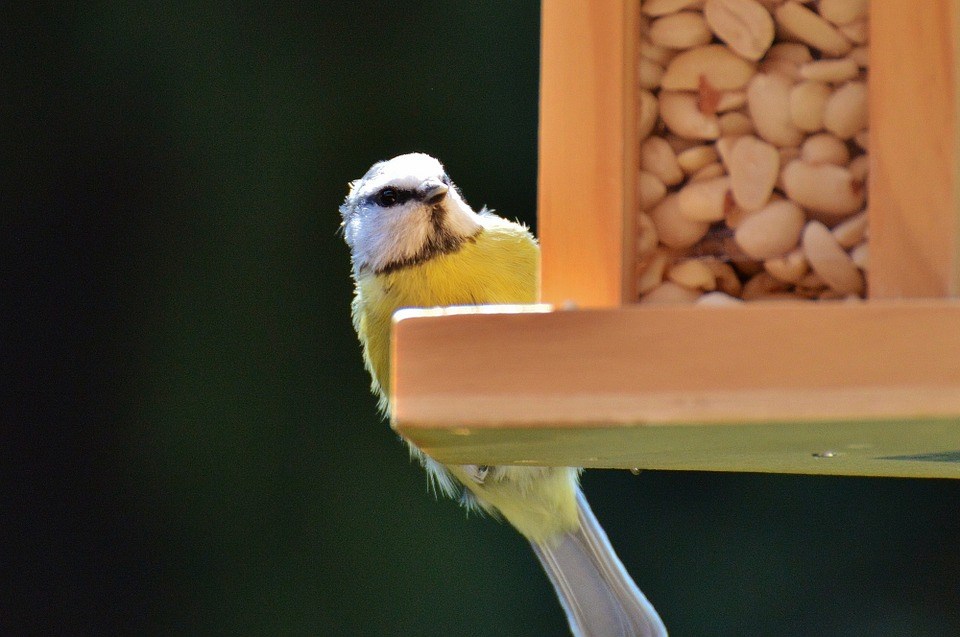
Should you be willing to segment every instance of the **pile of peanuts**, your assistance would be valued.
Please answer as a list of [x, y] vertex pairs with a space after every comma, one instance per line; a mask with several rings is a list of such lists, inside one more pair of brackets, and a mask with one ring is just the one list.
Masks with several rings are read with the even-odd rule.
[[742, 300], [863, 298], [868, 255], [866, 196], [868, 133], [867, 125], [868, 0], [642, 0], [641, 9], [640, 89], [637, 280], [640, 303], [736, 303]]

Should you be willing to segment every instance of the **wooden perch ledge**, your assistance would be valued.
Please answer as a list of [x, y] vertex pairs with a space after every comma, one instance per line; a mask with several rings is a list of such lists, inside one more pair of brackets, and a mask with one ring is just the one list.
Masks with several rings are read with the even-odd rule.
[[906, 476], [960, 477], [960, 303], [939, 300], [856, 303], [758, 303], [735, 307], [633, 307], [551, 312], [549, 306], [457, 308], [400, 312], [394, 326], [394, 428], [441, 462], [497, 463]]

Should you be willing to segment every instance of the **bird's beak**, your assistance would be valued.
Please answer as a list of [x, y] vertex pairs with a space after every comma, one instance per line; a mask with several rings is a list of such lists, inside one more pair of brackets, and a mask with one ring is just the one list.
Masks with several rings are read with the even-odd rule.
[[432, 179], [424, 182], [417, 188], [417, 193], [419, 198], [426, 203], [432, 205], [436, 204], [443, 200], [450, 188], [441, 181]]

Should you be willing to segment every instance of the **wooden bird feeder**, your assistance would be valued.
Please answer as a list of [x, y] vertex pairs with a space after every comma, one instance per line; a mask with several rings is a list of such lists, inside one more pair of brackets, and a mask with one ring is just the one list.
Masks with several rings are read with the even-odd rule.
[[394, 428], [441, 462], [919, 477], [960, 477], [960, 182], [960, 128], [957, 91], [960, 45], [960, 1], [886, 0], [871, 3], [869, 101], [870, 139], [868, 299], [863, 302], [760, 302], [721, 307], [636, 305], [635, 257], [638, 157], [638, 94], [636, 85], [641, 7], [637, 0], [543, 1], [538, 220], [542, 251], [542, 306], [402, 310], [395, 321], [393, 350]]

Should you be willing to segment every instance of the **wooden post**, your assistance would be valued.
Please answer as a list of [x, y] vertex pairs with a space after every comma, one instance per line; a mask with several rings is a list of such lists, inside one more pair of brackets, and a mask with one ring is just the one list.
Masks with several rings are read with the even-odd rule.
[[544, 0], [542, 7], [542, 48], [539, 156], [538, 225], [543, 257], [542, 300], [559, 305], [571, 301], [580, 306], [617, 306], [635, 299], [634, 264], [636, 182], [640, 155], [636, 140], [637, 116], [637, 74], [639, 38], [639, 0]]
[[960, 128], [958, 124], [958, 48], [960, 44], [960, 3], [956, 0], [932, 0], [921, 2], [906, 0], [874, 0], [871, 4], [871, 59], [869, 89], [870, 119], [870, 252], [869, 293], [871, 298], [937, 297], [956, 296], [960, 290], [960, 261], [957, 256], [960, 243]]

